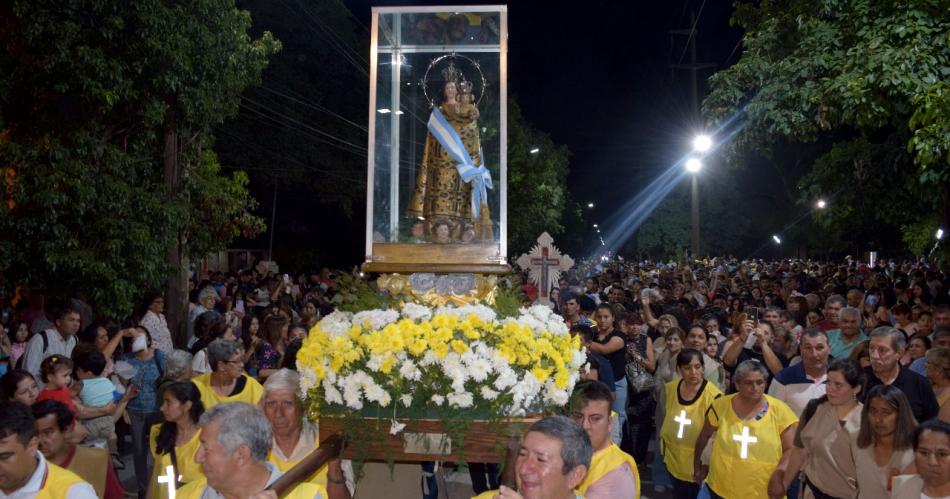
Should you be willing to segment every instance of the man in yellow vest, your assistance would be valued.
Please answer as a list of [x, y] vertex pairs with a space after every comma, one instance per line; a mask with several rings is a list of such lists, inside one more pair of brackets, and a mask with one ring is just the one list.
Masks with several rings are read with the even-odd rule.
[[591, 462], [592, 449], [590, 439], [581, 427], [571, 419], [561, 416], [550, 416], [536, 422], [530, 426], [525, 434], [521, 444], [515, 467], [518, 491], [502, 486], [497, 490], [484, 492], [472, 499], [584, 499], [575, 490], [582, 480]]
[[66, 434], [74, 425], [74, 417], [69, 408], [60, 402], [52, 400], [43, 400], [34, 404], [31, 408], [36, 421], [36, 431], [40, 449], [47, 461], [74, 473], [93, 486], [97, 496], [104, 499], [123, 499], [124, 491], [112, 465], [108, 450], [101, 448], [80, 447], [67, 441]]
[[48, 462], [38, 450], [39, 442], [35, 432], [35, 419], [27, 406], [17, 402], [0, 402], [0, 497], [27, 497], [39, 499], [95, 499], [97, 496], [93, 487], [71, 472]]
[[[277, 371], [269, 376], [263, 386], [264, 391], [260, 404], [272, 428], [274, 440], [268, 460], [280, 470], [286, 472], [319, 447], [319, 432], [317, 426], [305, 418], [304, 404], [298, 395], [300, 391], [299, 374], [295, 371], [285, 368]], [[351, 489], [354, 485], [351, 463], [337, 458], [331, 460], [306, 480], [324, 486], [327, 490], [329, 499], [351, 499]]]
[[571, 408], [573, 417], [589, 435], [593, 448], [592, 462], [587, 474], [577, 490], [588, 499], [611, 499], [620, 498], [640, 499], [640, 480], [637, 465], [633, 457], [621, 450], [610, 437], [610, 421], [612, 393], [608, 387], [599, 381], [585, 380], [576, 386], [572, 399]]
[[[264, 490], [284, 474], [277, 467], [267, 461], [273, 439], [270, 424], [259, 408], [242, 402], [217, 404], [203, 414], [199, 422], [202, 429], [199, 439], [200, 444], [194, 460], [204, 466], [205, 478], [191, 481], [177, 491], [177, 496], [186, 499], [250, 499], [277, 498], [275, 492]], [[328, 499], [325, 489], [317, 484], [304, 482], [299, 484], [282, 496], [286, 499]], [[158, 480], [172, 480], [173, 477], [161, 476]]]

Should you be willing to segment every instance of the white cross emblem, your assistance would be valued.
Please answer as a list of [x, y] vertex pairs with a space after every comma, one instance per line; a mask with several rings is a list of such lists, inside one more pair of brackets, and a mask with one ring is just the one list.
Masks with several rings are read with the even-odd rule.
[[[171, 464], [166, 467], [166, 475], [160, 475], [157, 479], [158, 483], [163, 484], [167, 484], [168, 496], [169, 499], [176, 499], [176, 481], [174, 472], [175, 472], [174, 468]], [[178, 480], [180, 480], [182, 476], [178, 475]]]
[[741, 435], [733, 435], [733, 440], [741, 443], [740, 452], [740, 457], [745, 460], [748, 456], [748, 445], [757, 442], [757, 437], [749, 435], [749, 427], [743, 426], [742, 433]]
[[684, 431], [684, 426], [691, 425], [692, 421], [686, 417], [686, 410], [681, 410], [680, 414], [674, 418], [675, 422], [679, 423], [679, 426], [677, 434], [677, 438], [682, 440]]

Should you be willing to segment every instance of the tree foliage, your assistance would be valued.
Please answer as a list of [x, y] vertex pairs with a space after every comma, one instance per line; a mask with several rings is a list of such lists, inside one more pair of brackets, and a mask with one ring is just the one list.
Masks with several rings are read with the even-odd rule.
[[[510, 255], [517, 255], [530, 250], [539, 235], [546, 231], [553, 236], [563, 233], [566, 210], [570, 220], [578, 218], [580, 211], [576, 203], [570, 200], [567, 188], [567, 176], [569, 169], [569, 152], [564, 145], [555, 144], [547, 134], [532, 127], [524, 118], [516, 101], [510, 98], [508, 108], [508, 242]], [[539, 152], [530, 153], [535, 147]]]
[[738, 2], [733, 22], [745, 29], [742, 58], [733, 66], [711, 77], [711, 92], [704, 104], [707, 115], [740, 131], [725, 145], [726, 154], [738, 163], [748, 151], [768, 155], [776, 143], [819, 144], [811, 172], [801, 180], [800, 202], [811, 204], [819, 196], [836, 196], [830, 210], [815, 219], [830, 236], [828, 240], [846, 244], [861, 232], [870, 244], [887, 246], [898, 230], [911, 251], [921, 253], [920, 230], [948, 221], [948, 193], [950, 189], [950, 119], [945, 82], [950, 75], [950, 4], [941, 0], [924, 0], [875, 2], [868, 0], [778, 1]]
[[[160, 286], [169, 269], [165, 258], [174, 241], [191, 240], [195, 257], [224, 247], [236, 231], [258, 232], [263, 225], [247, 212], [253, 207], [243, 175], [219, 176], [211, 128], [235, 112], [242, 89], [255, 82], [280, 43], [267, 33], [254, 40], [248, 33], [251, 17], [228, 0], [147, 0], [132, 2], [109, 0], [76, 0], [61, 2], [13, 0], [0, 4], [0, 147], [0, 166], [8, 183], [0, 211], [0, 271], [9, 285], [24, 283], [57, 294], [84, 294], [104, 315], [119, 316], [128, 313], [143, 291]], [[163, 134], [173, 133], [180, 185], [167, 187], [163, 163]]]

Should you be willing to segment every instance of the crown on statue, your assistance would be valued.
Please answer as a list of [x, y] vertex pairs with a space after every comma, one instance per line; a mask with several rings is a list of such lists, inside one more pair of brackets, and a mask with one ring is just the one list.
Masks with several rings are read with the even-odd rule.
[[472, 92], [473, 86], [471, 82], [467, 80], [462, 80], [458, 85], [460, 93], [464, 94], [468, 94]]
[[450, 62], [448, 66], [444, 68], [441, 72], [443, 78], [445, 83], [453, 82], [457, 82], [462, 76], [461, 71], [455, 66], [453, 62]]

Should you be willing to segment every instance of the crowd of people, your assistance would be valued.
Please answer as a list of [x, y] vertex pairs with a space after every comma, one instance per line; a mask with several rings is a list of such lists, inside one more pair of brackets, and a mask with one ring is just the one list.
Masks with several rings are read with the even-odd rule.
[[[616, 259], [583, 262], [563, 275], [551, 293], [551, 304], [586, 347], [589, 361], [564, 416], [545, 417], [526, 431], [516, 465], [518, 491], [499, 485], [496, 467], [472, 464], [484, 477], [472, 484], [479, 498], [639, 497], [647, 477], [657, 492], [678, 498], [807, 497], [871, 498], [950, 497], [950, 303], [947, 277], [923, 262], [829, 263], [716, 259], [683, 265]], [[0, 491], [5, 497], [55, 484], [65, 497], [165, 497], [171, 485], [186, 497], [249, 497], [265, 488], [319, 446], [317, 428], [305, 418], [294, 357], [309, 329], [334, 306], [334, 276], [326, 269], [294, 278], [249, 270], [231, 275], [215, 273], [193, 282], [186, 338], [173, 338], [164, 315], [163, 295], [147, 294], [135, 314], [123, 322], [98, 322], [92, 307], [80, 298], [46, 304], [40, 294], [25, 294], [18, 302], [0, 301], [4, 321], [0, 344], [0, 395], [0, 452], [18, 456], [9, 471], [0, 462]], [[335, 458], [298, 487], [292, 497], [350, 498], [356, 488], [350, 463]], [[124, 491], [115, 470], [130, 464], [134, 468], [135, 490]], [[538, 291], [525, 283], [526, 304]]]
[[[786, 260], [773, 262], [714, 259], [691, 264], [628, 262], [618, 258], [584, 262], [561, 276], [550, 303], [588, 348], [590, 371], [583, 376], [602, 383], [610, 391], [615, 443], [637, 463], [638, 475], [651, 480], [655, 491], [679, 498], [807, 497], [865, 498], [950, 497], [950, 303], [947, 277], [924, 261], [862, 263], [849, 259], [838, 264]], [[586, 498], [629, 497], [588, 491]], [[537, 293], [530, 284], [524, 285], [527, 295]]]
[[[0, 300], [3, 321], [0, 325], [0, 394], [11, 414], [10, 428], [0, 426], [0, 434], [27, 445], [27, 453], [37, 457], [11, 476], [0, 473], [0, 495], [36, 485], [28, 480], [62, 467], [93, 486], [94, 496], [84, 495], [90, 489], [77, 486], [67, 497], [167, 497], [167, 487], [158, 480], [169, 464], [176, 469], [180, 486], [199, 482], [217, 492], [259, 490], [231, 477], [236, 465], [259, 461], [248, 475], [273, 481], [319, 446], [317, 430], [305, 421], [294, 358], [307, 331], [331, 308], [335, 283], [328, 270], [293, 278], [248, 270], [232, 275], [213, 273], [193, 282], [187, 324], [187, 337], [176, 343], [164, 314], [164, 297], [159, 293], [146, 293], [139, 309], [123, 321], [100, 321], [91, 306], [81, 299], [47, 300], [40, 293], [27, 293], [19, 300]], [[215, 413], [215, 408], [235, 405], [261, 408], [256, 428], [267, 426], [267, 441], [249, 444], [252, 459], [228, 464], [212, 458], [212, 443], [199, 441], [212, 420], [234, 418], [244, 428], [258, 417], [237, 407]], [[309, 480], [330, 498], [351, 497], [352, 475], [339, 460], [333, 460]], [[115, 471], [129, 465], [134, 468], [135, 490], [124, 491]], [[35, 422], [30, 438], [22, 426], [27, 418]], [[220, 438], [230, 454], [235, 446]], [[17, 403], [28, 410], [12, 410]], [[317, 489], [300, 489], [305, 495]], [[131, 463], [122, 462], [131, 453]]]

